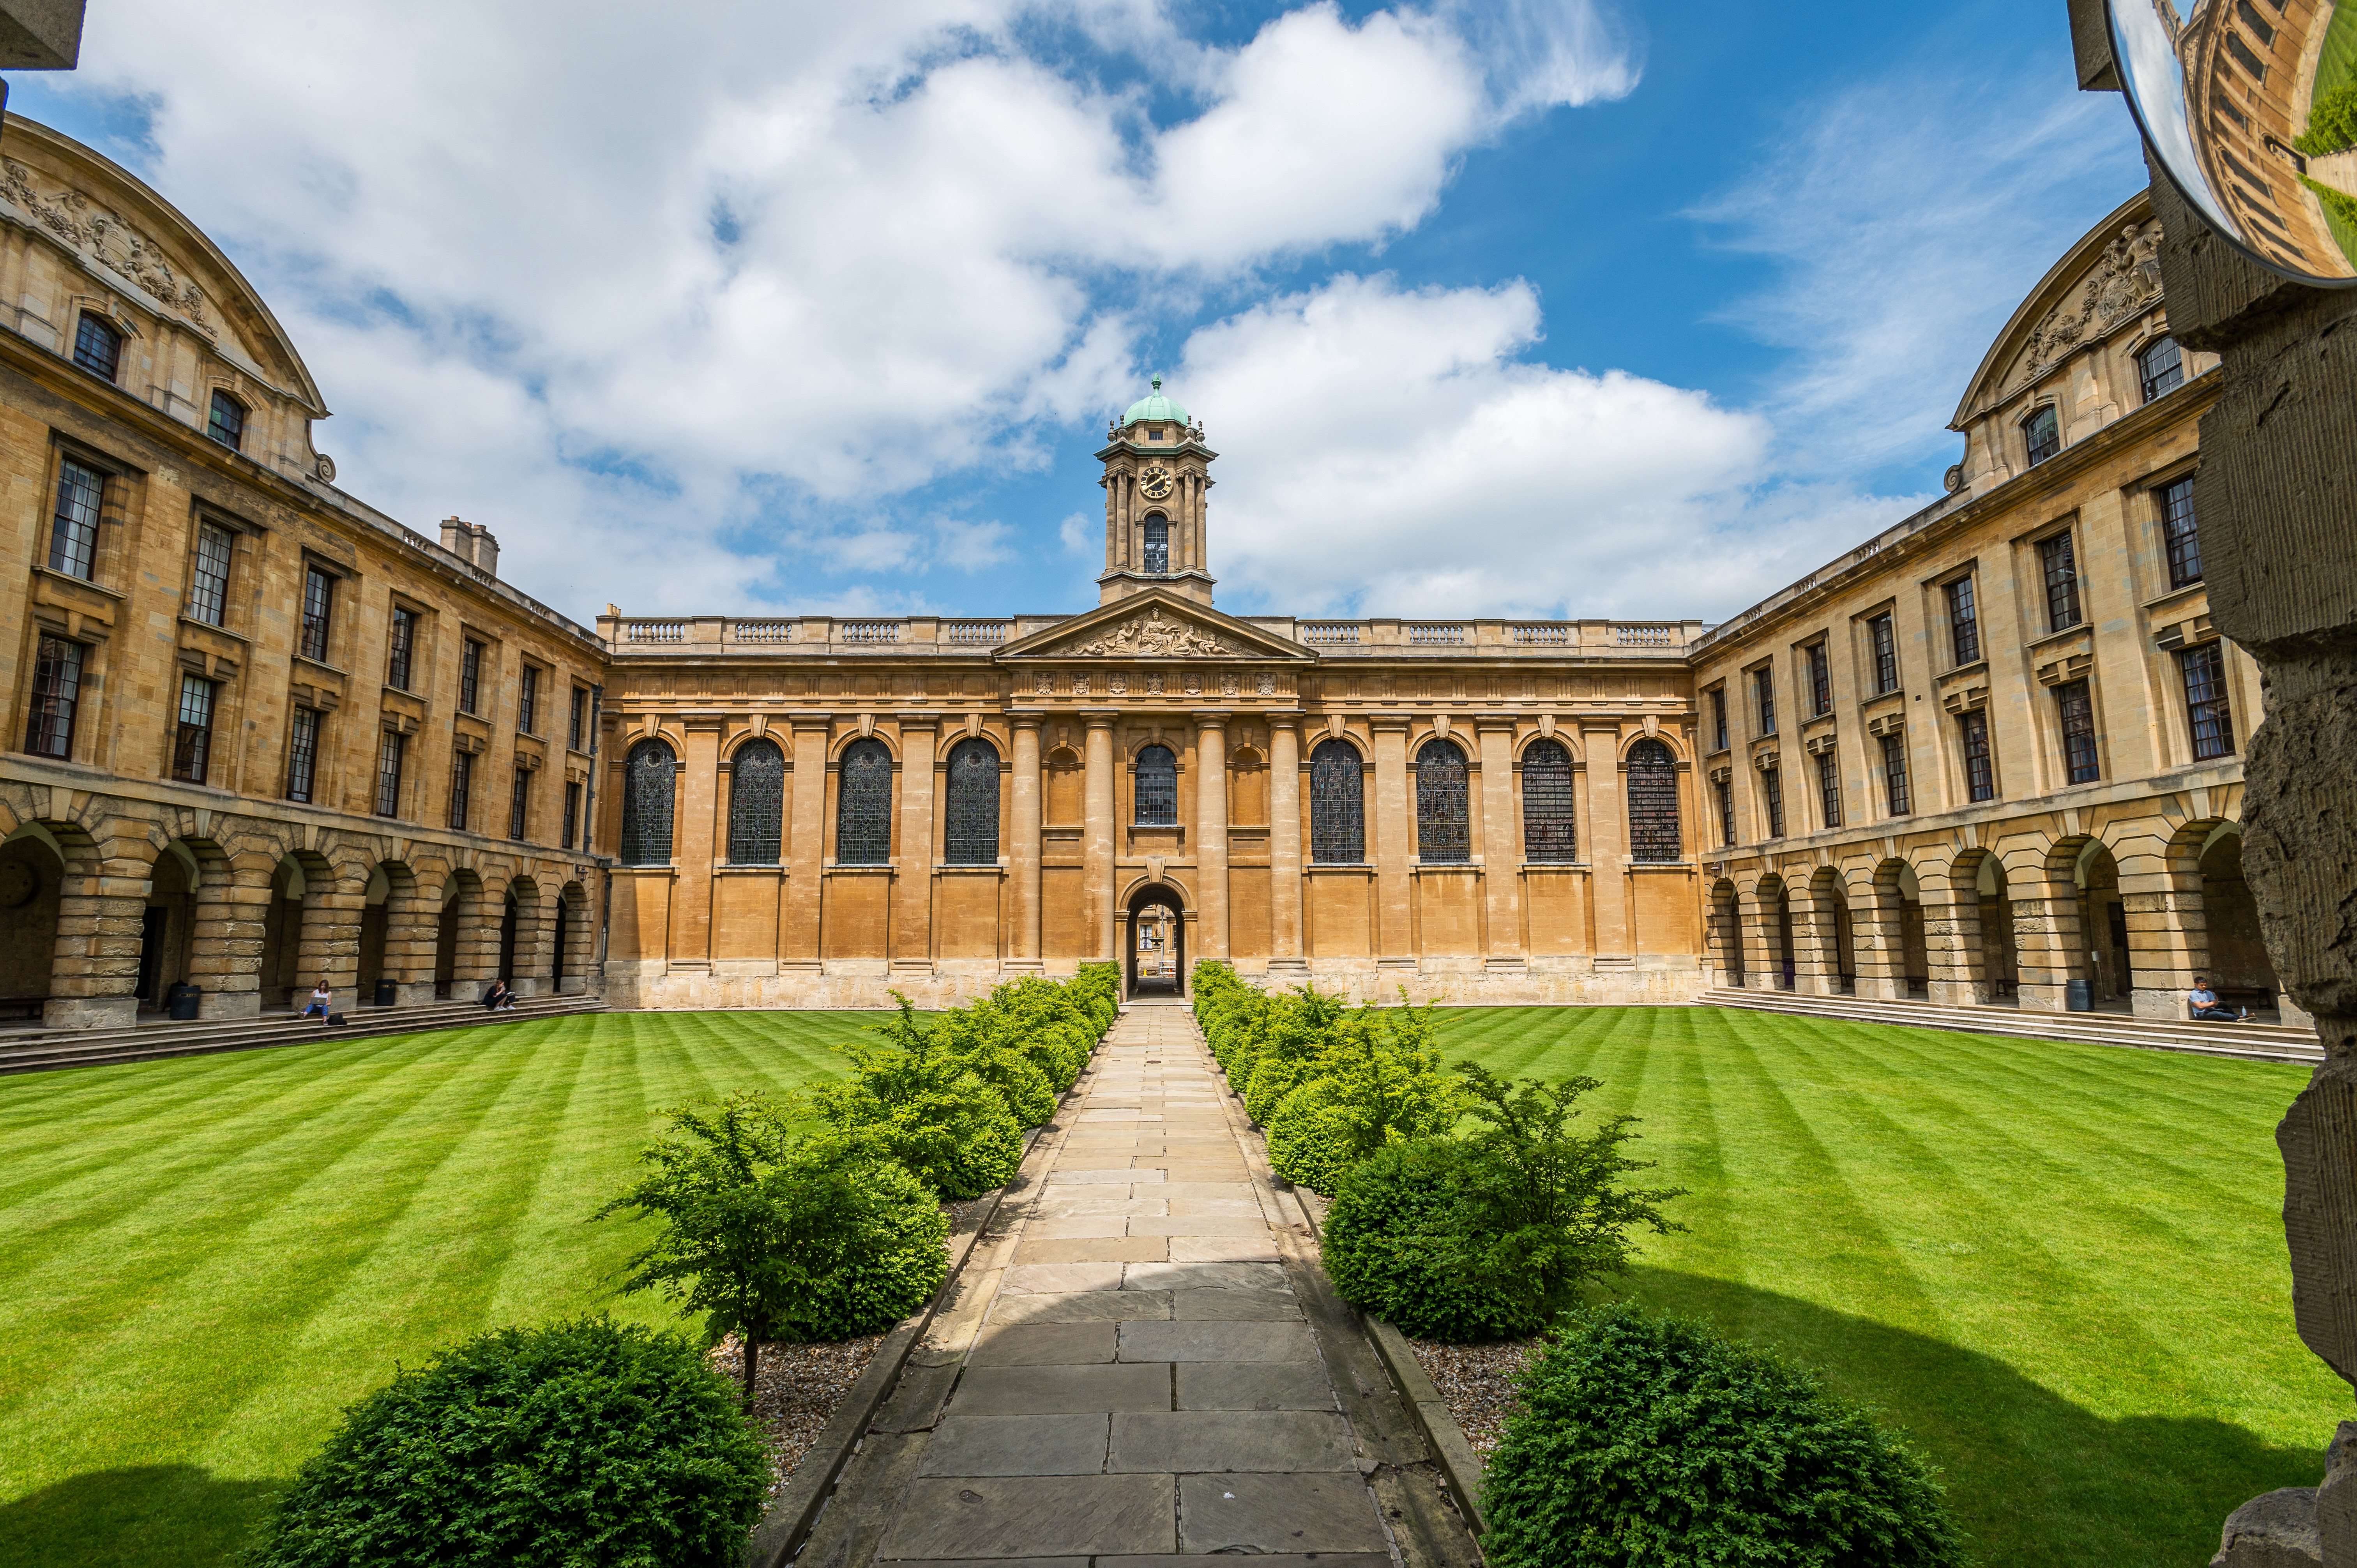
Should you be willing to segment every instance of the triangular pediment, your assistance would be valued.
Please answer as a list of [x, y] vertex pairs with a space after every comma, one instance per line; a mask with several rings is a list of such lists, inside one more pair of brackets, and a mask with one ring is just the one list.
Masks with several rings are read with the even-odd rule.
[[1306, 646], [1190, 600], [1157, 589], [1126, 597], [1001, 647], [997, 658], [1249, 660], [1312, 661], [1318, 655]]

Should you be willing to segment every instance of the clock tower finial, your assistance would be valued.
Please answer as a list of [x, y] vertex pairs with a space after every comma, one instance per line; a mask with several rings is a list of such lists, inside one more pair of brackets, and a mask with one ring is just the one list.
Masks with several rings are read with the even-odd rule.
[[1096, 455], [1104, 467], [1101, 482], [1106, 492], [1106, 571], [1100, 577], [1101, 603], [1109, 603], [1151, 587], [1162, 587], [1209, 606], [1214, 581], [1208, 572], [1207, 520], [1208, 465], [1217, 457], [1182, 406], [1163, 392], [1160, 374], [1151, 377], [1151, 391], [1112, 424], [1107, 446]]

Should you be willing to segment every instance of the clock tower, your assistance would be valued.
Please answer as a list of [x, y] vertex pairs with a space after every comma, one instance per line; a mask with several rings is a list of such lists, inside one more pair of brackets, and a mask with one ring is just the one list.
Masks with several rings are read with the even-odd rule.
[[1208, 465], [1216, 458], [1183, 407], [1164, 393], [1157, 375], [1147, 396], [1136, 402], [1110, 427], [1108, 444], [1099, 453], [1106, 498], [1106, 568], [1100, 577], [1101, 603], [1110, 603], [1157, 586], [1210, 606], [1214, 580], [1208, 572], [1207, 518]]

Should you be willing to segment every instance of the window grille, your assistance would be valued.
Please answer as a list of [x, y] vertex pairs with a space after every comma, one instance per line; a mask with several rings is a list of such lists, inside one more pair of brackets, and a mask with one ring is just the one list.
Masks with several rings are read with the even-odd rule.
[[527, 837], [529, 826], [531, 788], [533, 771], [519, 766], [514, 771], [511, 806], [511, 820], [509, 836], [512, 841], [522, 841]]
[[1320, 864], [1359, 864], [1364, 861], [1364, 809], [1363, 764], [1358, 751], [1346, 741], [1331, 737], [1318, 744], [1312, 753], [1311, 785], [1312, 863]]
[[571, 689], [568, 721], [568, 747], [576, 751], [584, 751], [588, 699], [588, 692], [584, 688], [576, 686]]
[[1763, 736], [1776, 735], [1777, 728], [1772, 667], [1763, 666], [1752, 671], [1759, 734]]
[[389, 729], [382, 734], [378, 762], [375, 798], [375, 814], [390, 818], [398, 817], [401, 799], [401, 787], [407, 736]]
[[223, 623], [233, 541], [229, 531], [217, 524], [207, 522], [199, 524], [193, 566], [188, 614], [192, 619], [219, 627]]
[[1714, 687], [1710, 694], [1714, 738], [1713, 750], [1727, 750], [1730, 745], [1727, 693], [1725, 686]]
[[449, 825], [453, 831], [468, 832], [470, 811], [471, 777], [476, 758], [473, 753], [458, 752], [454, 755], [453, 760], [449, 810]]
[[2097, 781], [2101, 775], [2089, 683], [2082, 679], [2055, 687], [2068, 782], [2077, 784]]
[[184, 672], [180, 689], [172, 776], [178, 780], [199, 784], [206, 783], [213, 713], [217, 690], [216, 682]]
[[1898, 689], [1899, 678], [1893, 616], [1886, 614], [1872, 618], [1868, 623], [1875, 665], [1877, 694], [1884, 694]]
[[624, 865], [666, 865], [672, 859], [677, 764], [672, 747], [665, 741], [651, 738], [636, 743], [626, 757], [623, 788], [620, 857]]
[[2203, 574], [2193, 501], [2193, 480], [2189, 477], [2164, 486], [2159, 492], [2160, 510], [2169, 578], [2172, 588], [2187, 586], [2202, 579]]
[[1828, 830], [1843, 826], [1842, 794], [1837, 757], [1835, 752], [1828, 751], [1818, 754], [1815, 759], [1818, 777], [1823, 826]]
[[2034, 467], [2059, 453], [2061, 443], [2058, 414], [2054, 406], [2050, 404], [2037, 410], [2023, 424], [2029, 466]]
[[302, 657], [324, 663], [328, 658], [335, 578], [316, 565], [307, 569], [300, 644]]
[[104, 479], [101, 472], [70, 459], [61, 462], [48, 562], [50, 569], [86, 580], [93, 576], [96, 541], [102, 512]]
[[297, 706], [292, 710], [286, 797], [291, 801], [310, 803], [314, 796], [320, 714], [317, 710]]
[[468, 639], [464, 640], [459, 682], [458, 707], [461, 712], [470, 714], [479, 713], [480, 674], [485, 645], [479, 640]]
[[2213, 640], [2182, 651], [2179, 657], [2185, 690], [2193, 754], [2198, 760], [2232, 755], [2235, 748], [2224, 671], [2223, 644]]
[[1523, 851], [1525, 861], [1544, 864], [1569, 864], [1577, 861], [1576, 824], [1572, 768], [1567, 751], [1559, 742], [1544, 739], [1534, 742], [1524, 754], [1522, 772], [1523, 787]]
[[1144, 524], [1144, 548], [1143, 569], [1147, 574], [1167, 574], [1169, 570], [1168, 523], [1163, 515], [1157, 513], [1146, 516]]
[[1973, 801], [1985, 801], [1995, 798], [1994, 774], [1986, 713], [1978, 710], [1962, 715], [1959, 721], [1968, 799]]
[[1762, 795], [1768, 820], [1768, 833], [1770, 838], [1781, 838], [1784, 832], [1784, 821], [1780, 767], [1770, 766], [1761, 771]]
[[1910, 796], [1907, 763], [1903, 736], [1896, 733], [1880, 737], [1882, 762], [1888, 812], [1891, 816], [1910, 815], [1911, 809]]
[[1000, 756], [986, 740], [973, 737], [957, 745], [951, 753], [948, 765], [948, 796], [945, 832], [945, 860], [950, 865], [985, 865], [996, 864], [999, 847]]
[[216, 390], [211, 393], [209, 415], [208, 431], [209, 437], [234, 450], [241, 450], [246, 414], [243, 405], [225, 391]]
[[2181, 351], [2172, 338], [2164, 338], [2142, 350], [2137, 359], [2144, 401], [2149, 403], [2176, 389], [2184, 380]]
[[839, 768], [836, 861], [843, 865], [885, 865], [890, 858], [891, 757], [883, 742], [869, 738], [853, 743], [843, 755]]
[[1462, 864], [1469, 860], [1469, 842], [1467, 766], [1463, 751], [1450, 740], [1436, 739], [1426, 742], [1418, 751], [1416, 786], [1417, 843], [1419, 859], [1428, 864]]
[[117, 381], [122, 335], [116, 328], [92, 314], [82, 313], [78, 320], [73, 360], [78, 366], [111, 382]]
[[1733, 847], [1737, 841], [1735, 805], [1731, 779], [1721, 779], [1715, 784], [1720, 820], [1722, 844], [1727, 847]]
[[1668, 746], [1659, 740], [1644, 739], [1631, 746], [1626, 765], [1631, 854], [1638, 863], [1675, 863], [1683, 857], [1680, 826], [1675, 764]]
[[1948, 583], [1944, 588], [1949, 618], [1954, 667], [1959, 668], [1979, 661], [1981, 654], [1974, 583], [1970, 575]]
[[538, 734], [537, 705], [541, 671], [528, 662], [520, 666], [520, 687], [518, 728], [522, 734], [534, 735]]
[[574, 849], [579, 830], [579, 823], [582, 787], [578, 782], [569, 782], [565, 785], [564, 794], [562, 839], [559, 847], [568, 850]]
[[746, 741], [736, 752], [731, 762], [727, 854], [730, 865], [770, 865], [781, 862], [785, 769], [785, 757], [778, 744], [764, 737]]
[[32, 754], [60, 758], [70, 758], [85, 646], [45, 634], [38, 640], [32, 702], [26, 749]]
[[411, 685], [415, 637], [416, 613], [398, 604], [392, 608], [388, 649], [386, 684], [397, 690], [407, 691]]
[[2058, 632], [2078, 625], [2082, 618], [2072, 534], [2067, 531], [2040, 542], [2039, 549], [2049, 611], [2050, 631]]
[[1134, 824], [1141, 826], [1171, 826], [1178, 822], [1175, 756], [1168, 747], [1150, 745], [1138, 753], [1134, 772]]
[[1823, 716], [1832, 712], [1833, 700], [1828, 644], [1821, 640], [1809, 646], [1807, 652], [1813, 705], [1813, 716]]

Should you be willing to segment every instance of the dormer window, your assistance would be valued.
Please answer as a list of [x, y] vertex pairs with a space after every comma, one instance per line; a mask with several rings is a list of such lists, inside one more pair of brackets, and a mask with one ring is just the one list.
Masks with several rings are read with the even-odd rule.
[[216, 390], [211, 393], [208, 429], [209, 437], [234, 450], [241, 450], [246, 415], [245, 408], [238, 400], [224, 391]]
[[2164, 337], [2144, 349], [2136, 357], [2144, 401], [2149, 403], [2176, 389], [2184, 380], [2181, 351], [2172, 338]]
[[111, 382], [117, 379], [122, 341], [122, 333], [100, 317], [84, 311], [79, 317], [72, 358], [78, 366]]
[[1149, 574], [1168, 574], [1169, 569], [1168, 522], [1161, 513], [1147, 515], [1144, 524], [1144, 570]]
[[2049, 404], [2035, 411], [2022, 424], [2028, 453], [2028, 463], [2033, 467], [2055, 456], [2061, 448], [2058, 414], [2054, 405]]

